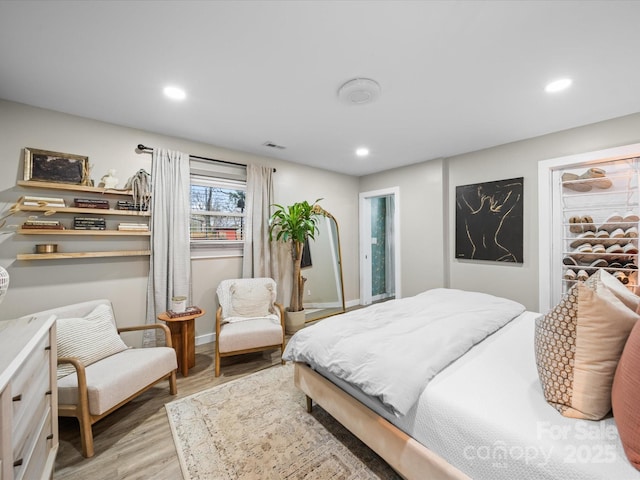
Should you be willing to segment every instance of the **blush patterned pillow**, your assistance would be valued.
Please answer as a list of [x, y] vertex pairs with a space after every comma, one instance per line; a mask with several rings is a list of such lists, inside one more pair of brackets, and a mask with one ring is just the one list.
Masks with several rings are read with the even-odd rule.
[[640, 316], [619, 299], [615, 291], [599, 280], [592, 282], [580, 282], [574, 285], [554, 309], [536, 321], [535, 338], [535, 353], [538, 372], [546, 400], [564, 416], [583, 419], [598, 420], [607, 415], [611, 409], [611, 390], [616, 367], [629, 333]]

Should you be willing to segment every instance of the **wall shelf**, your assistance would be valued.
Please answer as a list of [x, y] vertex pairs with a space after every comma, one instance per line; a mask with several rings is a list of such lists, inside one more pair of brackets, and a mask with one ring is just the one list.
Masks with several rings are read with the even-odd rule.
[[103, 187], [96, 187], [79, 185], [48, 182], [32, 181], [27, 181], [23, 180], [17, 182], [17, 185], [29, 188], [38, 188], [56, 190], [74, 191], [81, 192], [106, 194], [115, 195], [123, 195], [132, 196], [132, 190], [107, 189]]
[[49, 229], [21, 229], [16, 230], [18, 234], [27, 235], [66, 235], [75, 236], [73, 235], [82, 236], [150, 236], [150, 231], [110, 230], [79, 230], [71, 229], [67, 230]]
[[106, 209], [86, 208], [68, 207], [30, 206], [20, 205], [18, 210], [28, 212], [49, 212], [60, 213], [83, 214], [111, 215], [126, 216], [138, 216], [149, 217], [151, 212], [145, 211], [136, 211], [126, 210]]
[[17, 260], [49, 260], [60, 259], [83, 258], [117, 257], [140, 256], [150, 256], [150, 250], [124, 250], [122, 251], [110, 251], [88, 252], [73, 252], [63, 253], [59, 252], [55, 253], [33, 254], [17, 254]]

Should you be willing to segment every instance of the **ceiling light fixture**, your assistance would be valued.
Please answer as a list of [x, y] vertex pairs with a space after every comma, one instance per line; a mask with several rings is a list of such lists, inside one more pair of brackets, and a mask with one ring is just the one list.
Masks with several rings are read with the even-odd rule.
[[173, 100], [184, 100], [186, 97], [186, 92], [182, 89], [178, 87], [172, 86], [168, 86], [164, 88], [163, 93], [169, 98]]
[[344, 103], [350, 105], [362, 105], [374, 102], [378, 99], [381, 93], [380, 85], [374, 80], [366, 78], [355, 78], [343, 84], [339, 89], [337, 93], [340, 100]]
[[361, 148], [357, 148], [355, 154], [359, 157], [365, 157], [369, 155], [369, 149], [365, 147], [359, 147]]
[[571, 86], [572, 82], [571, 78], [562, 78], [549, 83], [546, 85], [545, 90], [548, 93], [553, 93], [561, 91], [566, 89]]

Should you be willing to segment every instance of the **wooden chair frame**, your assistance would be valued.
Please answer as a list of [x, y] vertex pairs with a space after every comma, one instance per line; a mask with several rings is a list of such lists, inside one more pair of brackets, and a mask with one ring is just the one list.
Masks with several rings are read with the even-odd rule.
[[[222, 357], [258, 352], [277, 348], [279, 347], [281, 351], [281, 356], [284, 352], [285, 344], [285, 328], [284, 309], [282, 305], [278, 303], [273, 304], [278, 308], [282, 330], [282, 342], [278, 344], [270, 345], [235, 351], [221, 353], [219, 349], [219, 342], [222, 319], [222, 307], [219, 306], [216, 312], [216, 321], [215, 362], [215, 377], [219, 377], [220, 373], [220, 361]], [[282, 364], [285, 364], [284, 360], [282, 360]]]
[[[78, 358], [71, 357], [58, 358], [58, 364], [70, 363], [75, 367], [78, 379], [78, 400], [76, 405], [58, 404], [58, 416], [69, 417], [74, 417], [78, 419], [80, 426], [81, 443], [83, 456], [88, 458], [94, 455], [94, 447], [92, 425], [130, 401], [161, 381], [169, 379], [170, 395], [177, 395], [176, 369], [169, 373], [159, 378], [105, 412], [99, 415], [92, 415], [90, 411], [85, 368]], [[151, 329], [163, 329], [165, 336], [165, 343], [166, 347], [172, 347], [170, 329], [164, 324], [151, 324], [128, 327], [118, 328], [118, 333]]]

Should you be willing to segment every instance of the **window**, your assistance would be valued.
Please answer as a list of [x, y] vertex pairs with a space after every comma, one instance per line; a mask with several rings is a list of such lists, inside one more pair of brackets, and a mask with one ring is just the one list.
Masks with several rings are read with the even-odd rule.
[[190, 237], [192, 242], [221, 243], [237, 242], [244, 240], [244, 227], [246, 182], [196, 175], [191, 175], [191, 208]]

